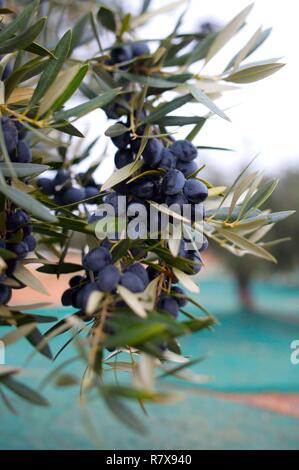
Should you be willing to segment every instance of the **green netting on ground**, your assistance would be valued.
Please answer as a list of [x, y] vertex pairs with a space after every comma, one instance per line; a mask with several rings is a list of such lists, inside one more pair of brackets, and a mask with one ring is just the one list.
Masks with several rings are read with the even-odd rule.
[[[299, 338], [299, 323], [286, 321], [286, 317], [296, 319], [296, 309], [298, 297], [298, 289], [256, 283], [253, 288], [259, 305], [266, 308], [268, 315], [254, 314], [240, 310], [237, 305], [236, 288], [230, 280], [218, 282], [202, 281], [200, 299], [221, 321], [212, 332], [206, 331], [184, 339], [184, 349], [192, 358], [209, 354], [205, 361], [193, 367], [193, 371], [213, 376], [213, 380], [205, 387], [220, 391], [260, 392], [264, 391], [299, 392], [299, 367], [290, 363], [290, 342]], [[115, 420], [100, 400], [93, 401], [90, 411], [100, 442], [98, 446], [111, 449], [166, 448], [235, 448], [299, 448], [299, 421], [269, 412], [199, 394], [188, 395], [188, 399], [171, 406], [150, 406], [150, 419], [144, 418], [151, 433], [146, 438], [133, 434]], [[47, 396], [54, 405], [48, 409], [39, 409], [19, 403], [21, 414], [16, 417], [5, 412], [2, 416], [2, 424], [0, 434], [0, 448], [93, 448], [96, 444], [91, 444], [87, 437], [78, 403], [78, 388], [59, 390], [51, 386], [47, 390]], [[24, 340], [7, 349], [7, 363], [21, 366], [32, 350]], [[47, 360], [36, 354], [31, 365], [40, 372], [40, 377], [27, 379], [37, 385], [43, 375], [43, 367], [50, 367]], [[65, 349], [64, 359], [74, 355], [73, 346]], [[68, 369], [79, 374], [83, 369], [83, 365]], [[56, 315], [61, 316], [70, 310], [52, 310]], [[53, 343], [54, 352], [61, 342], [61, 338]], [[273, 305], [273, 315], [269, 314]]]

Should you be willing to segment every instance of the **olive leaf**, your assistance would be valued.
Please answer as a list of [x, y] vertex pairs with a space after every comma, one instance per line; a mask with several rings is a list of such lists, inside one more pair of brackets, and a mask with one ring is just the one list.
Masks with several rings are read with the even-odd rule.
[[209, 49], [206, 57], [204, 62], [208, 63], [221, 48], [225, 46], [228, 41], [232, 38], [239, 29], [243, 26], [244, 22], [251, 11], [254, 4], [252, 3], [243, 10], [226, 25], [216, 36]]
[[20, 264], [19, 264], [16, 269], [14, 273], [14, 275], [18, 280], [40, 293], [44, 295], [49, 295], [49, 294], [47, 290], [38, 278], [33, 275], [24, 265]]
[[37, 85], [31, 100], [31, 107], [38, 103], [45, 94], [52, 84], [54, 80], [63, 66], [68, 54], [70, 47], [72, 34], [70, 30], [66, 32], [57, 45], [54, 51], [54, 58], [49, 58], [47, 64], [44, 68]]

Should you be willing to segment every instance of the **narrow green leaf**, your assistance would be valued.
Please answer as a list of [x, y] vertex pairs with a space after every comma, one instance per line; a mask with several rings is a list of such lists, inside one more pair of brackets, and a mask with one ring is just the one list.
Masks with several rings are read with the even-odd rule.
[[117, 31], [116, 30], [116, 22], [114, 12], [110, 9], [104, 6], [101, 6], [97, 14], [97, 19], [101, 24], [103, 26], [107, 29], [113, 32]]
[[120, 183], [126, 179], [133, 174], [143, 166], [143, 163], [140, 159], [139, 161], [135, 161], [118, 170], [115, 171], [104, 183], [101, 188], [101, 191], [105, 191], [115, 186], [115, 185]]
[[77, 106], [69, 110], [55, 113], [55, 118], [58, 120], [64, 120], [73, 117], [79, 118], [87, 114], [95, 109], [101, 108], [105, 106], [112, 101], [119, 92], [122, 89], [118, 88], [113, 90], [106, 92], [91, 100], [87, 102]]
[[283, 211], [272, 213], [267, 216], [268, 218], [268, 223], [271, 224], [277, 223], [283, 220], [284, 220], [295, 213], [297, 212], [293, 210], [288, 210], [290, 211]]
[[[47, 358], [51, 360], [53, 359], [53, 356], [50, 348], [48, 344], [44, 344], [44, 337], [38, 328], [35, 328], [27, 334], [26, 337], [28, 341], [33, 347], [37, 347], [38, 352], [39, 352]], [[39, 345], [43, 344], [43, 346], [42, 347]]]
[[61, 108], [66, 101], [72, 96], [79, 87], [86, 74], [88, 70], [88, 64], [81, 66], [78, 64], [64, 71], [60, 72], [56, 79], [48, 89], [42, 99], [40, 103], [39, 114], [42, 115], [47, 111], [55, 111]]
[[72, 34], [71, 30], [68, 30], [61, 39], [57, 45], [54, 51], [55, 58], [50, 58], [42, 73], [36, 88], [34, 92], [31, 100], [30, 105], [33, 106], [38, 103], [45, 94], [48, 89], [52, 84], [55, 79], [63, 66], [68, 54], [70, 47]]
[[4, 42], [0, 45], [0, 54], [6, 54], [12, 52], [16, 50], [24, 50], [35, 40], [42, 30], [46, 22], [46, 18], [42, 18], [31, 26], [24, 32], [14, 38], [8, 40]]
[[208, 51], [206, 58], [206, 63], [208, 63], [220, 49], [225, 46], [228, 41], [232, 38], [243, 25], [247, 17], [253, 8], [253, 4], [250, 4], [235, 17], [217, 34]]
[[228, 218], [229, 218], [239, 199], [242, 195], [251, 185], [256, 178], [259, 172], [255, 172], [245, 176], [239, 183], [236, 187], [234, 192], [229, 210], [228, 214]]
[[119, 31], [119, 36], [122, 37], [122, 35], [126, 32], [130, 30], [130, 25], [131, 17], [132, 17], [131, 13], [128, 13], [122, 18], [120, 32]]
[[57, 221], [56, 217], [53, 215], [47, 207], [36, 200], [30, 195], [23, 192], [17, 188], [12, 187], [1, 183], [0, 186], [0, 192], [12, 201], [15, 205], [24, 209], [30, 214], [37, 218], [37, 219], [52, 223]]
[[129, 345], [132, 346], [136, 346], [166, 331], [166, 325], [161, 323], [152, 323], [150, 324], [144, 324], [133, 326], [129, 329], [121, 332], [112, 337], [112, 336], [108, 338], [104, 341], [103, 346], [108, 348], [117, 346], [117, 347]]
[[82, 271], [82, 266], [78, 264], [72, 263], [65, 263], [61, 264], [50, 264], [39, 267], [36, 271], [49, 274], [56, 274], [54, 275], [61, 274], [73, 273], [75, 272]]
[[[45, 165], [29, 163], [22, 163], [12, 162], [11, 164], [14, 170], [14, 172], [18, 178], [22, 178], [40, 174], [49, 169], [49, 166]], [[6, 177], [11, 177], [12, 175], [10, 170], [10, 166], [9, 164], [8, 166], [6, 162], [0, 162], [0, 172], [2, 172], [3, 176]]]
[[217, 214], [229, 195], [230, 195], [237, 185], [249, 167], [257, 157], [259, 155], [256, 155], [246, 166], [242, 171], [236, 178], [232, 184], [226, 192], [226, 193], [221, 202], [218, 208], [216, 209], [215, 214], [215, 215]]
[[119, 74], [126, 79], [131, 82], [135, 82], [139, 83], [156, 88], [173, 88], [177, 87], [181, 85], [179, 82], [175, 82], [172, 80], [167, 80], [163, 78], [160, 78], [151, 76], [139, 75], [120, 71]]
[[14, 343], [25, 336], [29, 334], [35, 327], [35, 323], [30, 323], [21, 326], [14, 330], [8, 333], [0, 339], [3, 343], [7, 346]]
[[59, 131], [67, 134], [73, 136], [77, 137], [84, 138], [84, 134], [83, 134], [72, 124], [67, 121], [58, 121], [53, 124], [52, 127], [59, 130]]
[[76, 47], [80, 45], [87, 25], [89, 21], [89, 14], [86, 14], [76, 23], [72, 30], [72, 36], [69, 51], [69, 55], [72, 55], [71, 54]]
[[181, 66], [185, 67], [186, 65], [190, 65], [200, 60], [204, 59], [208, 51], [216, 36], [216, 32], [214, 35], [208, 36], [204, 39], [199, 42], [192, 51], [185, 54], [181, 54], [180, 56], [169, 58], [165, 63], [166, 67], [173, 66]]
[[11, 390], [13, 392], [22, 398], [36, 405], [43, 406], [48, 406], [49, 402], [38, 392], [30, 388], [26, 385], [16, 380], [11, 377], [5, 377], [1, 379], [1, 383]]
[[231, 231], [231, 230], [219, 228], [216, 231], [220, 234], [226, 239], [232, 243], [239, 248], [240, 248], [251, 254], [263, 259], [276, 263], [276, 259], [268, 252], [261, 246], [256, 244], [242, 236]]
[[142, 400], [159, 403], [167, 400], [167, 397], [171, 396], [165, 393], [160, 393], [153, 390], [148, 390], [118, 385], [117, 386], [107, 384], [109, 385], [101, 385], [101, 391], [110, 396], [117, 396], [130, 399], [138, 400]]
[[10, 95], [12, 91], [16, 88], [18, 84], [31, 78], [37, 75], [42, 72], [47, 62], [45, 59], [41, 60], [40, 58], [36, 58], [23, 65], [12, 73], [5, 81], [5, 90], [6, 100]]
[[226, 81], [237, 83], [251, 83], [265, 78], [275, 73], [286, 65], [282, 63], [276, 63], [271, 63], [251, 66], [249, 65], [240, 68], [235, 72], [223, 78]]
[[136, 28], [141, 26], [153, 18], [164, 13], [167, 13], [172, 11], [183, 4], [186, 3], [186, 0], [175, 0], [175, 1], [165, 4], [154, 10], [148, 11], [133, 18], [132, 19], [132, 28]]
[[146, 12], [149, 8], [151, 1], [152, 0], [143, 0], [142, 6], [140, 14], [146, 13]]
[[48, 49], [35, 42], [33, 42], [33, 43], [26, 47], [25, 50], [32, 53], [42, 57], [46, 57], [49, 56], [54, 58], [54, 56], [52, 52]]
[[31, 271], [27, 269], [24, 265], [20, 264], [19, 263], [14, 273], [14, 276], [25, 285], [30, 287], [34, 290], [44, 295], [49, 295], [48, 291], [46, 289], [38, 277], [35, 277]]
[[123, 134], [128, 131], [128, 128], [124, 125], [120, 123], [116, 123], [108, 128], [105, 132], [105, 135], [109, 137], [113, 137], [122, 135]]
[[106, 403], [110, 410], [114, 413], [117, 418], [125, 424], [139, 433], [144, 434], [146, 433], [146, 429], [140, 420], [136, 416], [119, 398], [115, 396], [111, 396], [104, 392], [103, 397]]
[[0, 248], [0, 258], [1, 256], [4, 260], [9, 259], [15, 259], [17, 257], [16, 254], [9, 250], [2, 248]]
[[157, 124], [164, 126], [182, 126], [194, 124], [201, 125], [201, 127], [206, 122], [206, 118], [202, 117], [194, 116], [176, 116], [170, 115], [172, 116], [166, 116], [157, 122]]
[[198, 101], [205, 106], [211, 111], [224, 119], [228, 121], [230, 121], [230, 120], [227, 116], [204, 92], [194, 85], [190, 84], [186, 85], [186, 87], [191, 93], [197, 101]]
[[272, 180], [271, 180], [266, 183], [261, 187], [256, 192], [247, 202], [246, 206], [246, 210], [243, 209], [243, 213], [247, 214], [253, 210], [258, 209], [271, 195], [277, 186], [279, 181], [278, 179], [274, 179]]
[[85, 222], [79, 219], [73, 219], [65, 217], [58, 217], [58, 222], [59, 226], [63, 227], [63, 228], [76, 231], [81, 233], [85, 233], [94, 234], [94, 229], [89, 225]]
[[241, 63], [248, 55], [256, 43], [261, 34], [262, 30], [261, 26], [251, 37], [248, 41], [243, 47], [235, 56], [230, 62], [226, 68], [225, 71], [230, 69], [231, 68], [237, 68]]
[[[252, 46], [245, 49], [244, 47], [243, 51], [247, 51], [246, 52], [245, 56], [243, 56], [242, 60], [246, 59], [248, 57], [260, 47], [263, 43], [269, 36], [271, 34], [272, 28], [269, 28], [265, 30], [260, 32], [260, 33], [257, 37], [255, 42], [252, 41]], [[233, 67], [236, 63], [238, 57], [241, 51], [239, 53], [235, 55], [231, 61], [230, 61], [225, 70], [226, 71]], [[249, 41], [247, 45], [248, 47], [249, 43]]]
[[198, 134], [205, 123], [206, 122], [206, 118], [204, 122], [200, 121], [197, 123], [187, 136], [186, 139], [192, 142]]
[[31, 1], [29, 5], [17, 16], [15, 20], [6, 25], [0, 32], [0, 42], [1, 44], [5, 41], [10, 38], [18, 31], [23, 29], [27, 24], [28, 20], [32, 18], [32, 16], [39, 5], [39, 0], [34, 0], [36, 1]]
[[198, 149], [203, 150], [214, 150], [219, 151], [232, 152], [236, 151], [234, 149], [222, 147], [208, 146], [197, 146]]
[[79, 383], [78, 379], [74, 376], [70, 374], [62, 374], [58, 376], [55, 381], [55, 385], [59, 387], [63, 387], [76, 385]]
[[171, 112], [181, 107], [185, 104], [193, 100], [193, 96], [191, 93], [184, 95], [177, 98], [169, 102], [162, 104], [159, 106], [150, 114], [142, 121], [142, 124], [149, 123], [153, 123], [157, 122], [162, 118]]

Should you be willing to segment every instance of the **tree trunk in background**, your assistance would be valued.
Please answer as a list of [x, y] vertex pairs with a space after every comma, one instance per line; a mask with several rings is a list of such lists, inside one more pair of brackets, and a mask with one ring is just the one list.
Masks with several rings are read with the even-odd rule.
[[254, 311], [255, 309], [254, 301], [252, 295], [250, 287], [250, 276], [246, 274], [244, 274], [240, 275], [238, 272], [237, 279], [239, 291], [239, 296], [240, 302], [243, 308], [249, 311]]

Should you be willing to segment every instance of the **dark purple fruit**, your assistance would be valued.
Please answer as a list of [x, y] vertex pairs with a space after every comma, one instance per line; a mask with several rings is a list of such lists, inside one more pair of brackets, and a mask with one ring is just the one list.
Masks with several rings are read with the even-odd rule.
[[84, 281], [84, 277], [80, 275], [76, 275], [72, 277], [69, 281], [69, 286], [72, 288], [78, 287], [80, 283]]
[[188, 204], [188, 201], [185, 196], [181, 193], [170, 196], [167, 196], [165, 200], [165, 202], [169, 207], [173, 205], [178, 205], [181, 210], [184, 204]]
[[20, 140], [18, 143], [16, 148], [14, 152], [12, 152], [11, 157], [11, 161], [21, 163], [30, 163], [32, 160], [32, 154], [30, 149], [28, 145], [24, 140]]
[[70, 288], [63, 292], [61, 299], [61, 302], [63, 306], [68, 306], [72, 305], [72, 300], [73, 290]]
[[171, 145], [170, 149], [172, 152], [177, 158], [177, 159], [182, 161], [189, 162], [193, 160], [197, 157], [197, 148], [190, 142], [186, 140], [178, 140]]
[[161, 296], [157, 304], [157, 308], [166, 312], [175, 318], [177, 318], [179, 313], [179, 307], [177, 302], [173, 297], [167, 296]]
[[62, 197], [62, 201], [64, 205], [73, 204], [77, 203], [85, 198], [85, 193], [84, 189], [80, 188], [68, 188], [63, 192]]
[[34, 251], [36, 247], [36, 240], [33, 235], [27, 235], [23, 240], [23, 242], [27, 245], [29, 252]]
[[[85, 186], [84, 192], [85, 194], [84, 199], [86, 199], [97, 196], [99, 195], [99, 191], [96, 187], [92, 186], [87, 186], [86, 188]], [[94, 201], [90, 201], [91, 203], [95, 203]]]
[[121, 276], [120, 283], [121, 285], [125, 287], [132, 292], [135, 293], [143, 292], [144, 290], [144, 285], [141, 279], [135, 274], [131, 272], [126, 272]]
[[[131, 138], [130, 131], [127, 131], [120, 135], [112, 137], [111, 139], [114, 145], [119, 149], [125, 149], [128, 145], [130, 142]], [[125, 125], [124, 124], [120, 122], [119, 124]]]
[[54, 185], [53, 180], [52, 180], [48, 178], [42, 177], [37, 180], [37, 184], [40, 188], [44, 194], [49, 195], [53, 195], [54, 191]]
[[97, 287], [96, 283], [90, 283], [88, 284], [87, 284], [81, 288], [80, 289], [76, 296], [76, 303], [80, 309], [85, 310], [90, 296], [94, 291], [98, 291], [98, 287]]
[[23, 211], [19, 209], [18, 209], [14, 212], [9, 214], [7, 218], [6, 225], [8, 231], [15, 231], [22, 227], [22, 226], [27, 224], [29, 222], [29, 218], [27, 214]]
[[131, 149], [119, 149], [116, 153], [114, 158], [115, 166], [118, 170], [119, 169], [133, 162], [133, 155]]
[[119, 214], [119, 209], [120, 209], [118, 205], [119, 201], [120, 194], [118, 192], [114, 191], [104, 197], [104, 203], [107, 204], [111, 205], [113, 208], [116, 216], [117, 215]]
[[10, 63], [8, 63], [5, 67], [3, 72], [2, 79], [3, 81], [7, 79], [11, 74], [13, 70], [12, 64]]
[[130, 45], [126, 45], [128, 46], [124, 46], [113, 48], [111, 52], [111, 58], [112, 64], [116, 64], [129, 61], [133, 58], [133, 53], [132, 49]]
[[171, 290], [175, 295], [175, 299], [179, 306], [179, 307], [183, 307], [188, 303], [186, 294], [184, 290], [178, 286], [173, 286]]
[[142, 178], [141, 178], [135, 182], [131, 185], [131, 193], [135, 196], [142, 199], [150, 199], [153, 197], [155, 186], [154, 182], [150, 180]]
[[112, 292], [116, 287], [119, 282], [120, 278], [120, 274], [118, 269], [112, 264], [105, 266], [102, 270], [100, 270], [98, 274], [96, 283], [100, 291], [105, 292]]
[[7, 304], [10, 300], [12, 295], [12, 291], [10, 287], [2, 284], [0, 284], [0, 305], [4, 305]]
[[88, 223], [90, 224], [98, 222], [104, 218], [105, 216], [95, 214], [91, 214], [88, 218]]
[[56, 175], [54, 179], [54, 186], [59, 186], [63, 184], [68, 180], [70, 179], [70, 173], [68, 170], [64, 169], [59, 169], [61, 170], [58, 170]]
[[155, 138], [153, 138], [148, 140], [146, 145], [142, 153], [144, 161], [149, 167], [154, 168], [158, 166], [162, 158], [164, 147], [162, 143], [159, 139]]
[[140, 43], [135, 43], [131, 45], [132, 52], [134, 57], [136, 57], [144, 55], [148, 55], [150, 54], [150, 50], [146, 42], [138, 42]]
[[151, 266], [150, 265], [147, 269], [147, 273], [150, 280], [150, 281], [156, 278], [157, 277], [161, 274], [160, 271]]
[[17, 145], [18, 141], [18, 136], [17, 129], [13, 121], [7, 117], [3, 117], [1, 120], [3, 135], [4, 133], [4, 138], [7, 150], [10, 155], [13, 152]]
[[18, 259], [24, 259], [28, 255], [29, 249], [27, 245], [24, 241], [19, 242], [19, 243], [11, 245], [10, 249], [16, 254]]
[[162, 156], [161, 160], [159, 164], [159, 168], [161, 168], [167, 171], [168, 171], [176, 167], [176, 158], [174, 154], [167, 148], [164, 148], [162, 152]]
[[145, 287], [147, 286], [149, 282], [149, 278], [147, 270], [141, 265], [143, 264], [135, 263], [126, 268], [125, 272], [130, 272], [136, 274], [142, 281]]
[[18, 133], [18, 139], [21, 140], [25, 138], [27, 134], [27, 130], [26, 128], [21, 122], [17, 121], [16, 120], [15, 125], [16, 126]]
[[188, 180], [187, 179], [184, 188], [184, 194], [188, 200], [189, 201], [193, 203], [200, 203], [204, 201], [208, 196], [208, 189], [206, 185], [200, 181], [194, 178], [192, 178]]
[[17, 260], [15, 259], [10, 259], [6, 260], [6, 262], [7, 267], [6, 268], [6, 274], [7, 276], [11, 276], [14, 272], [17, 266]]
[[111, 254], [106, 248], [102, 247], [99, 247], [92, 250], [84, 256], [83, 261], [83, 265], [86, 270], [89, 270], [95, 272], [99, 271], [105, 267], [107, 265], [111, 263], [112, 257], [111, 259]]
[[164, 176], [163, 181], [163, 189], [166, 195], [173, 195], [177, 194], [182, 190], [184, 186], [186, 181], [184, 176], [183, 173], [176, 169], [172, 169]]
[[189, 162], [183, 162], [185, 161], [178, 160], [176, 166], [176, 168], [182, 172], [186, 178], [190, 176], [196, 172], [198, 168], [198, 166], [197, 164], [194, 160]]

